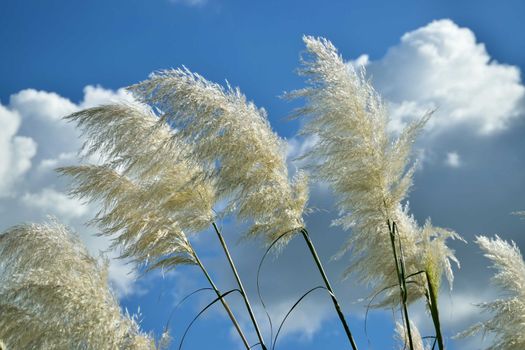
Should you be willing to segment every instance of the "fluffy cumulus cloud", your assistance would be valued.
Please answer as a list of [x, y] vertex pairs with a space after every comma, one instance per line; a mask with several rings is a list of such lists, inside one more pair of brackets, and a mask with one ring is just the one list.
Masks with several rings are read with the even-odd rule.
[[508, 128], [512, 120], [524, 113], [525, 89], [521, 81], [520, 72], [517, 67], [497, 62], [491, 58], [484, 44], [477, 42], [475, 35], [470, 29], [460, 27], [450, 20], [444, 19], [432, 23], [403, 35], [399, 44], [389, 49], [384, 57], [371, 62], [365, 54], [351, 63], [355, 65], [365, 65], [373, 83], [390, 104], [394, 120], [393, 129], [399, 129], [408, 121], [421, 117], [427, 111], [436, 110], [428, 128], [439, 131], [463, 125], [473, 128], [478, 134], [489, 135]]
[[[107, 239], [93, 237], [84, 224], [93, 214], [96, 209], [67, 196], [67, 180], [59, 177], [53, 170], [58, 166], [74, 164], [78, 162], [77, 152], [82, 142], [80, 136], [73, 126], [61, 118], [80, 109], [120, 100], [129, 101], [132, 97], [122, 89], [114, 91], [97, 86], [85, 86], [83, 100], [76, 103], [53, 92], [39, 91], [32, 89], [26, 89], [11, 95], [7, 105], [0, 104], [0, 176], [3, 180], [0, 184], [0, 212], [2, 216], [1, 229], [21, 222], [42, 221], [49, 215], [57, 217], [78, 231], [92, 253], [96, 254], [107, 249], [110, 244]], [[130, 272], [130, 268], [120, 261], [112, 261], [110, 268], [110, 276], [117, 292], [122, 295], [130, 292], [134, 276]]]
[[2, 180], [0, 183], [0, 197], [4, 197], [12, 194], [12, 190], [18, 178], [26, 173], [31, 166], [31, 161], [37, 151], [37, 146], [33, 139], [23, 136], [17, 135], [21, 121], [21, 117], [18, 111], [8, 109], [0, 104], [0, 177]]
[[11, 96], [9, 104], [10, 109], [14, 110], [21, 114], [26, 119], [38, 119], [46, 121], [59, 121], [64, 116], [76, 111], [78, 107], [71, 101], [53, 92], [39, 91], [32, 89], [25, 89]]

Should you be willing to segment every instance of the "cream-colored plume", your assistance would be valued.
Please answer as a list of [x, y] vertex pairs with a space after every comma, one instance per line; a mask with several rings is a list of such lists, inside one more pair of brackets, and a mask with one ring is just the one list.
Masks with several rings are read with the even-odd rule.
[[81, 242], [63, 225], [54, 222], [44, 225], [22, 225], [10, 228], [0, 236], [0, 338], [5, 344], [6, 349], [74, 349], [108, 350], [119, 349], [152, 350], [156, 348], [153, 339], [140, 332], [134, 317], [122, 312], [108, 285], [107, 262], [98, 260], [90, 256]]
[[213, 218], [213, 206], [216, 200], [214, 183], [199, 163], [193, 160], [191, 151], [168, 126], [158, 124], [155, 116], [145, 105], [125, 105], [109, 105], [83, 110], [72, 115], [67, 118], [76, 121], [88, 140], [84, 147], [86, 154], [100, 154], [104, 164], [76, 166], [58, 169], [63, 173], [72, 176], [75, 184], [72, 194], [90, 201], [100, 201], [104, 205], [94, 221], [102, 228], [104, 234], [113, 235], [115, 244], [123, 247], [123, 256], [148, 265], [150, 269], [158, 267], [170, 268], [180, 264], [195, 264], [193, 252], [186, 235], [201, 231], [209, 226]]
[[193, 147], [196, 155], [211, 168], [216, 169], [217, 188], [220, 195], [228, 200], [227, 211], [235, 211], [239, 219], [252, 219], [254, 223], [247, 235], [262, 235], [271, 242], [282, 233], [299, 229], [304, 226], [302, 215], [308, 196], [306, 177], [300, 172], [290, 184], [285, 157], [285, 143], [271, 129], [264, 110], [247, 101], [244, 95], [237, 89], [225, 88], [185, 69], [177, 69], [155, 73], [147, 80], [129, 88], [138, 99], [159, 109], [162, 120], [173, 126], [185, 141]]
[[[408, 338], [408, 334], [406, 330], [405, 324], [400, 322], [396, 322], [396, 339], [399, 343], [398, 350], [405, 350], [410, 349], [409, 344]], [[424, 343], [420, 333], [417, 327], [411, 322], [411, 326], [410, 327], [413, 344], [413, 350], [431, 350], [430, 346], [426, 346]]]
[[478, 323], [466, 331], [461, 333], [455, 337], [466, 337], [480, 332], [494, 334], [490, 345], [485, 348], [489, 350], [518, 350], [525, 349], [525, 263], [519, 249], [514, 242], [509, 243], [496, 236], [492, 239], [484, 236], [477, 236], [476, 242], [484, 252], [486, 257], [492, 261], [492, 267], [497, 271], [492, 280], [493, 284], [504, 293], [504, 297], [490, 302], [478, 304], [478, 306], [489, 314], [490, 318], [486, 321]]
[[[408, 206], [402, 204], [412, 183], [412, 177], [416, 167], [410, 160], [414, 140], [428, 119], [428, 115], [408, 126], [394, 139], [387, 130], [388, 110], [378, 94], [366, 79], [364, 71], [357, 72], [353, 67], [345, 63], [333, 45], [326, 39], [306, 36], [304, 40], [308, 56], [302, 61], [303, 67], [299, 73], [307, 77], [308, 87], [288, 94], [292, 98], [304, 98], [305, 106], [296, 112], [296, 116], [306, 116], [306, 122], [301, 132], [316, 139], [317, 143], [305, 156], [313, 177], [329, 184], [336, 195], [340, 216], [335, 223], [346, 229], [352, 228], [351, 236], [343, 247], [341, 253], [351, 250], [351, 262], [346, 274], [357, 273], [363, 283], [371, 283], [377, 293], [383, 296], [380, 306], [399, 303], [398, 279], [395, 267], [388, 225], [395, 222], [397, 228], [396, 237], [401, 243], [402, 253], [405, 263], [406, 276], [425, 270], [425, 263], [431, 263], [436, 282], [444, 269], [451, 283], [452, 277], [449, 260], [455, 260], [452, 250], [443, 246], [445, 238], [457, 238], [456, 233], [427, 225], [421, 229], [408, 212]], [[426, 292], [424, 274], [412, 276], [408, 295], [409, 301], [417, 299]], [[429, 246], [439, 245], [437, 256]], [[426, 252], [432, 252], [433, 256], [426, 256]]]

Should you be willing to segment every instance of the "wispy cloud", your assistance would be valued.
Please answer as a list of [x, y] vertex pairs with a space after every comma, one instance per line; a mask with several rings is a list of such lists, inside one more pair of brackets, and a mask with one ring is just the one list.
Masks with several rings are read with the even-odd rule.
[[170, 3], [188, 6], [193, 7], [199, 7], [203, 6], [207, 4], [208, 0], [169, 0]]
[[461, 166], [461, 162], [459, 154], [456, 152], [449, 152], [446, 157], [445, 162], [446, 165], [453, 168], [457, 168]]

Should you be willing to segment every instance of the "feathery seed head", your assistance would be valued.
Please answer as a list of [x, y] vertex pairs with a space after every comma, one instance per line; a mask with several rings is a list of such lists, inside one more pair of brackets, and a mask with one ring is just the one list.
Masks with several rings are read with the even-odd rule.
[[[411, 125], [395, 140], [391, 142], [387, 129], [388, 117], [386, 107], [377, 93], [366, 79], [363, 71], [359, 73], [345, 63], [331, 43], [325, 39], [318, 39], [311, 37], [303, 37], [312, 60], [303, 60], [304, 69], [299, 72], [308, 77], [309, 87], [291, 93], [290, 97], [305, 98], [307, 106], [297, 111], [297, 116], [305, 116], [309, 118], [301, 133], [315, 135], [319, 138], [317, 146], [306, 155], [316, 178], [330, 183], [336, 192], [341, 194], [338, 205], [342, 212], [378, 212], [385, 219], [393, 217], [411, 184], [411, 179], [414, 169], [406, 170], [409, 163], [412, 143], [428, 117]], [[361, 216], [357, 213], [351, 216], [341, 218], [339, 223], [345, 226], [350, 225]]]
[[476, 242], [485, 253], [485, 257], [491, 260], [492, 264], [492, 268], [496, 269], [497, 273], [493, 276], [492, 280], [494, 284], [507, 292], [524, 297], [525, 299], [525, 264], [519, 249], [514, 242], [508, 243], [496, 235], [494, 239], [483, 236], [476, 237]]
[[[396, 322], [396, 338], [399, 343], [398, 349], [401, 350], [409, 349], [408, 335], [405, 324], [400, 322]], [[430, 347], [425, 345], [418, 329], [411, 321], [410, 324], [410, 328], [413, 342], [414, 350], [430, 350]]]
[[150, 337], [140, 333], [138, 325], [133, 318], [122, 313], [116, 300], [109, 288], [107, 280], [107, 264], [91, 257], [77, 237], [64, 226], [54, 222], [46, 225], [22, 225], [11, 228], [0, 235], [0, 326], [0, 337], [9, 348], [18, 349], [138, 349], [155, 349], [154, 342]]
[[[444, 238], [458, 237], [436, 228], [421, 229], [408, 212], [408, 207], [401, 204], [412, 184], [412, 177], [417, 165], [410, 163], [413, 142], [428, 119], [429, 115], [408, 126], [395, 139], [387, 132], [387, 125], [389, 120], [386, 106], [365, 76], [364, 70], [358, 71], [346, 64], [333, 45], [327, 39], [304, 36], [307, 54], [302, 60], [303, 68], [298, 72], [306, 77], [308, 87], [288, 94], [292, 98], [304, 98], [305, 106], [296, 111], [295, 116], [306, 117], [306, 123], [300, 133], [317, 137], [317, 145], [304, 156], [314, 178], [328, 183], [338, 198], [337, 204], [341, 215], [334, 223], [346, 229], [352, 228], [352, 234], [340, 252], [352, 251], [351, 264], [346, 273], [358, 273], [362, 282], [373, 284], [375, 293], [385, 289], [383, 301], [378, 304], [384, 306], [399, 303], [399, 292], [388, 286], [397, 285], [397, 275], [393, 259], [388, 223], [396, 223], [396, 241], [403, 251], [406, 276], [425, 269], [424, 262], [428, 260], [435, 273], [441, 273], [443, 265], [445, 271], [450, 272], [448, 259], [453, 258], [452, 252], [444, 245]], [[425, 294], [424, 278], [420, 275], [413, 278], [417, 283], [410, 286], [409, 301]], [[430, 256], [430, 249], [424, 249], [424, 230], [429, 237], [442, 237], [429, 243], [437, 246], [439, 254]]]
[[436, 227], [432, 225], [429, 218], [421, 229], [420, 238], [421, 236], [421, 251], [420, 255], [424, 257], [424, 268], [436, 293], [439, 289], [441, 284], [441, 277], [444, 273], [448, 281], [449, 287], [452, 288], [454, 277], [452, 269], [451, 262], [454, 262], [459, 269], [460, 263], [454, 254], [454, 251], [446, 245], [446, 240], [450, 239], [454, 240], [457, 239], [467, 243], [455, 232], [447, 229]]
[[100, 201], [103, 205], [94, 222], [100, 226], [105, 234], [115, 237], [114, 243], [124, 247], [122, 256], [132, 258], [137, 262], [149, 265], [149, 269], [157, 267], [171, 268], [179, 264], [195, 264], [194, 253], [185, 235], [198, 232], [209, 226], [213, 218], [213, 207], [216, 201], [216, 186], [212, 176], [195, 159], [191, 149], [168, 125], [159, 123], [154, 113], [144, 105], [127, 104], [123, 105], [108, 105], [84, 110], [67, 117], [77, 122], [87, 139], [84, 147], [86, 154], [100, 153], [105, 163], [101, 165], [84, 165], [58, 169], [64, 174], [72, 176], [75, 185], [72, 194], [90, 201]]
[[[136, 263], [148, 265], [148, 270], [158, 267], [172, 268], [180, 264], [194, 264], [193, 250], [181, 225], [188, 230], [192, 228], [197, 229], [202, 227], [203, 223], [209, 223], [209, 219], [198, 217], [199, 211], [190, 212], [193, 208], [198, 209], [203, 203], [191, 197], [175, 206], [173, 201], [163, 200], [163, 196], [178, 196], [177, 192], [178, 188], [169, 188], [164, 192], [156, 192], [150, 188], [156, 184], [138, 184], [107, 166], [88, 165], [61, 169], [62, 173], [72, 176], [75, 186], [73, 193], [79, 196], [87, 197], [91, 200], [102, 200], [103, 207], [92, 222], [102, 229], [103, 234], [113, 236], [113, 247], [123, 247], [121, 257], [133, 259]], [[159, 193], [157, 198], [150, 197], [155, 193]], [[158, 181], [168, 181], [165, 178]]]
[[307, 198], [306, 178], [302, 173], [290, 184], [285, 158], [285, 143], [271, 129], [264, 110], [247, 101], [245, 96], [237, 89], [233, 89], [229, 85], [225, 88], [183, 68], [155, 73], [148, 80], [132, 86], [128, 89], [140, 100], [158, 108], [162, 116], [162, 121], [166, 121], [175, 128], [184, 140], [194, 148], [194, 152], [208, 167], [216, 169], [218, 194], [223, 198], [227, 198], [229, 204], [226, 211], [235, 211], [239, 219], [251, 219], [254, 223], [247, 235], [264, 235], [270, 242], [284, 232], [300, 229], [304, 226], [302, 215]]
[[481, 332], [489, 332], [495, 335], [492, 343], [486, 350], [517, 350], [525, 348], [525, 263], [519, 250], [515, 243], [508, 243], [496, 235], [494, 239], [483, 236], [478, 236], [475, 241], [485, 253], [485, 257], [491, 260], [493, 268], [497, 270], [492, 279], [493, 284], [500, 288], [507, 297], [489, 302], [478, 304], [480, 308], [490, 313], [492, 317], [486, 321], [478, 323], [469, 329], [457, 335], [456, 337], [466, 337]]
[[158, 344], [158, 350], [163, 350], [168, 349], [170, 344], [171, 344], [172, 338], [169, 332], [166, 330], [162, 334]]

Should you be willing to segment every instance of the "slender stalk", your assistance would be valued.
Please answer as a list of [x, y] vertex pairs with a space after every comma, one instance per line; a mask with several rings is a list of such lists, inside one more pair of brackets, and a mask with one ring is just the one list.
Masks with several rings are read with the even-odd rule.
[[326, 274], [319, 257], [312, 242], [310, 238], [307, 230], [303, 228], [301, 231], [314, 260], [321, 275], [325, 285], [329, 292], [335, 309], [338, 315], [353, 350], [357, 350], [357, 346], [344, 316], [340, 307], [337, 299]]
[[247, 309], [255, 330], [261, 346], [263, 350], [267, 350], [263, 337], [253, 311], [246, 292], [243, 285], [237, 270], [225, 241], [220, 231], [215, 222], [212, 222], [213, 227], [217, 235], [223, 249], [227, 258], [240, 290]]
[[401, 263], [401, 267], [398, 260], [396, 247], [395, 242], [395, 237], [396, 225], [393, 221], [391, 226], [389, 219], [387, 223], [390, 235], [392, 248], [393, 252], [400, 291], [401, 297], [402, 306], [404, 317], [409, 343], [410, 349], [414, 350], [412, 335], [410, 325], [407, 303], [407, 295], [408, 297], [404, 273], [404, 267]]
[[193, 252], [194, 257], [198, 265], [203, 272], [210, 285], [215, 292], [217, 296], [220, 300], [223, 306], [226, 311], [243, 342], [247, 350], [249, 350], [250, 346], [242, 330], [231, 309], [226, 301], [222, 296], [221, 292], [218, 289], [196, 253], [197, 252]]
[[437, 302], [437, 292], [434, 288], [431, 282], [427, 271], [425, 271], [426, 278], [428, 287], [429, 301], [429, 306], [436, 333], [437, 343], [438, 341], [438, 347], [440, 350], [444, 350], [444, 344], [442, 335], [441, 330], [440, 322], [439, 313]]

